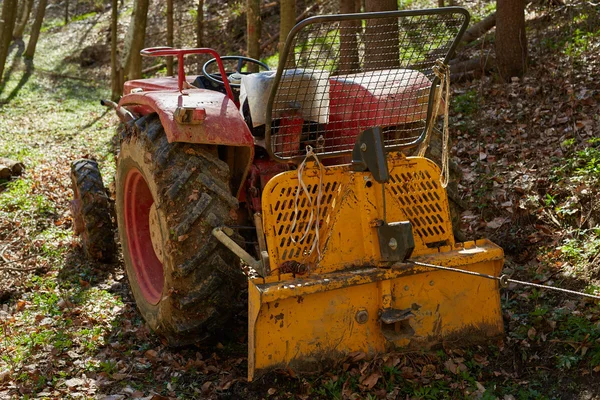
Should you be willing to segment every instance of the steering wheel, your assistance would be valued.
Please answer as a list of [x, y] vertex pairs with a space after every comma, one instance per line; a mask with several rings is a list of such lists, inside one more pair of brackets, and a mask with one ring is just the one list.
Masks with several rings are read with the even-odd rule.
[[[238, 60], [237, 65], [235, 73], [242, 74], [241, 70], [244, 62], [255, 64], [261, 67], [267, 71], [271, 71], [268, 65], [258, 60], [252, 58], [241, 56], [224, 56], [219, 58], [224, 61], [229, 60]], [[216, 62], [216, 58], [212, 58], [203, 65], [202, 70], [203, 73], [206, 78], [213, 83], [221, 85], [225, 85], [222, 80], [215, 77], [215, 74], [208, 73], [208, 67]], [[240, 88], [241, 84], [239, 83], [234, 83], [230, 81], [230, 86], [233, 88]]]

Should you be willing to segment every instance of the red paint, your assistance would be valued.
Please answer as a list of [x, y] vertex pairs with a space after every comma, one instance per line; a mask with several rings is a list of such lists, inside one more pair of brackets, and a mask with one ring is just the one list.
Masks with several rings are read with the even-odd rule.
[[[235, 103], [222, 93], [204, 89], [189, 89], [182, 93], [175, 91], [154, 91], [130, 94], [123, 96], [119, 102], [119, 106], [126, 106], [129, 110], [144, 115], [155, 111], [159, 116], [169, 142], [178, 142], [235, 146], [245, 146], [254, 149], [254, 139]], [[202, 123], [195, 125], [181, 125], [174, 120], [173, 114], [178, 106], [194, 107], [204, 109], [206, 114]]]
[[150, 232], [149, 219], [150, 210], [154, 201], [147, 184], [139, 170], [132, 168], [127, 174], [125, 179], [124, 196], [124, 207], [125, 227], [128, 244], [129, 257], [133, 266], [141, 293], [150, 304], [157, 304], [161, 297], [164, 283], [163, 265], [156, 256], [152, 243]]
[[[130, 94], [132, 89], [142, 89], [143, 92], [157, 91], [162, 90], [169, 90], [178, 91], [178, 77], [159, 77], [157, 78], [132, 80], [125, 82], [123, 90], [123, 94]], [[197, 77], [195, 76], [186, 76], [186, 82], [191, 85]]]
[[418, 103], [416, 90], [431, 88], [431, 81], [424, 75], [416, 71], [404, 70], [384, 70], [330, 77], [330, 97], [329, 122], [326, 128], [328, 132], [326, 147], [341, 146], [345, 148], [353, 146], [359, 133], [374, 126], [393, 126], [426, 118], [426, 107]]
[[274, 152], [280, 154], [293, 154], [297, 153], [300, 145], [300, 140], [302, 133], [304, 120], [301, 116], [294, 112], [288, 115], [283, 115], [280, 122], [280, 128], [274, 136]]
[[244, 200], [246, 201], [251, 211], [256, 212], [262, 212], [262, 207], [261, 200], [262, 194], [262, 190], [270, 179], [282, 172], [289, 171], [289, 165], [276, 162], [269, 159], [255, 159], [252, 166], [251, 166], [249, 175], [245, 185], [246, 190], [242, 190], [247, 193]]

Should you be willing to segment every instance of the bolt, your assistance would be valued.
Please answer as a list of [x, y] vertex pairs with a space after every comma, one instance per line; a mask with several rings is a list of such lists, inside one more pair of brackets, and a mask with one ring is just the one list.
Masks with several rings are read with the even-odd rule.
[[388, 245], [392, 250], [396, 250], [398, 246], [397, 240], [395, 238], [391, 238], [389, 241]]
[[363, 309], [357, 312], [355, 317], [357, 322], [360, 324], [364, 324], [368, 322], [368, 320], [369, 316], [367, 311]]
[[363, 152], [367, 150], [367, 146], [366, 143], [362, 143], [360, 147]]
[[408, 291], [409, 290], [409, 286], [407, 284], [404, 288], [405, 291]]
[[430, 281], [429, 285], [430, 283], [430, 286], [434, 286], [434, 281], [432, 281], [434, 280]]

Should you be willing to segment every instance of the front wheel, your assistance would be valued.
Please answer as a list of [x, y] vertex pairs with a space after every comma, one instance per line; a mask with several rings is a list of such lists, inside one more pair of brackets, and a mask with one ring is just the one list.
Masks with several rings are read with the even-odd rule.
[[214, 227], [233, 224], [232, 217], [238, 201], [229, 193], [229, 167], [211, 152], [210, 148], [190, 144], [168, 143], [164, 130], [156, 113], [139, 119], [123, 140], [117, 166], [116, 185], [116, 206], [119, 230], [126, 270], [135, 300], [142, 315], [154, 331], [167, 338], [170, 344], [179, 345], [198, 341], [217, 331], [232, 314], [235, 309], [246, 278], [238, 266], [239, 260], [213, 237], [211, 232]]

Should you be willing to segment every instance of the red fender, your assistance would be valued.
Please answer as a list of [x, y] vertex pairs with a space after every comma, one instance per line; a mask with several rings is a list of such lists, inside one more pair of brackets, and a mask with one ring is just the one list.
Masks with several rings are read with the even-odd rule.
[[[165, 130], [168, 143], [177, 142], [226, 146], [234, 149], [233, 156], [228, 162], [232, 171], [233, 186], [238, 188], [237, 197], [241, 195], [241, 187], [243, 183], [254, 158], [254, 139], [247, 125], [234, 102], [224, 94], [214, 91], [203, 89], [187, 89], [182, 92], [176, 91], [154, 91], [133, 93], [123, 96], [119, 102], [119, 106], [124, 107], [139, 115], [145, 115], [153, 112], [157, 113]], [[174, 115], [178, 107], [194, 108], [194, 124], [180, 123], [175, 119]]]
[[[177, 91], [157, 91], [134, 93], [123, 96], [118, 105], [138, 113], [145, 114], [155, 111], [159, 116], [169, 142], [178, 142], [232, 146], [244, 146], [254, 148], [254, 139], [235, 103], [222, 93], [203, 89], [189, 89], [181, 93]], [[179, 107], [192, 107], [198, 110], [204, 110], [205, 114], [203, 121], [197, 124], [180, 124], [174, 118], [175, 110]]]

